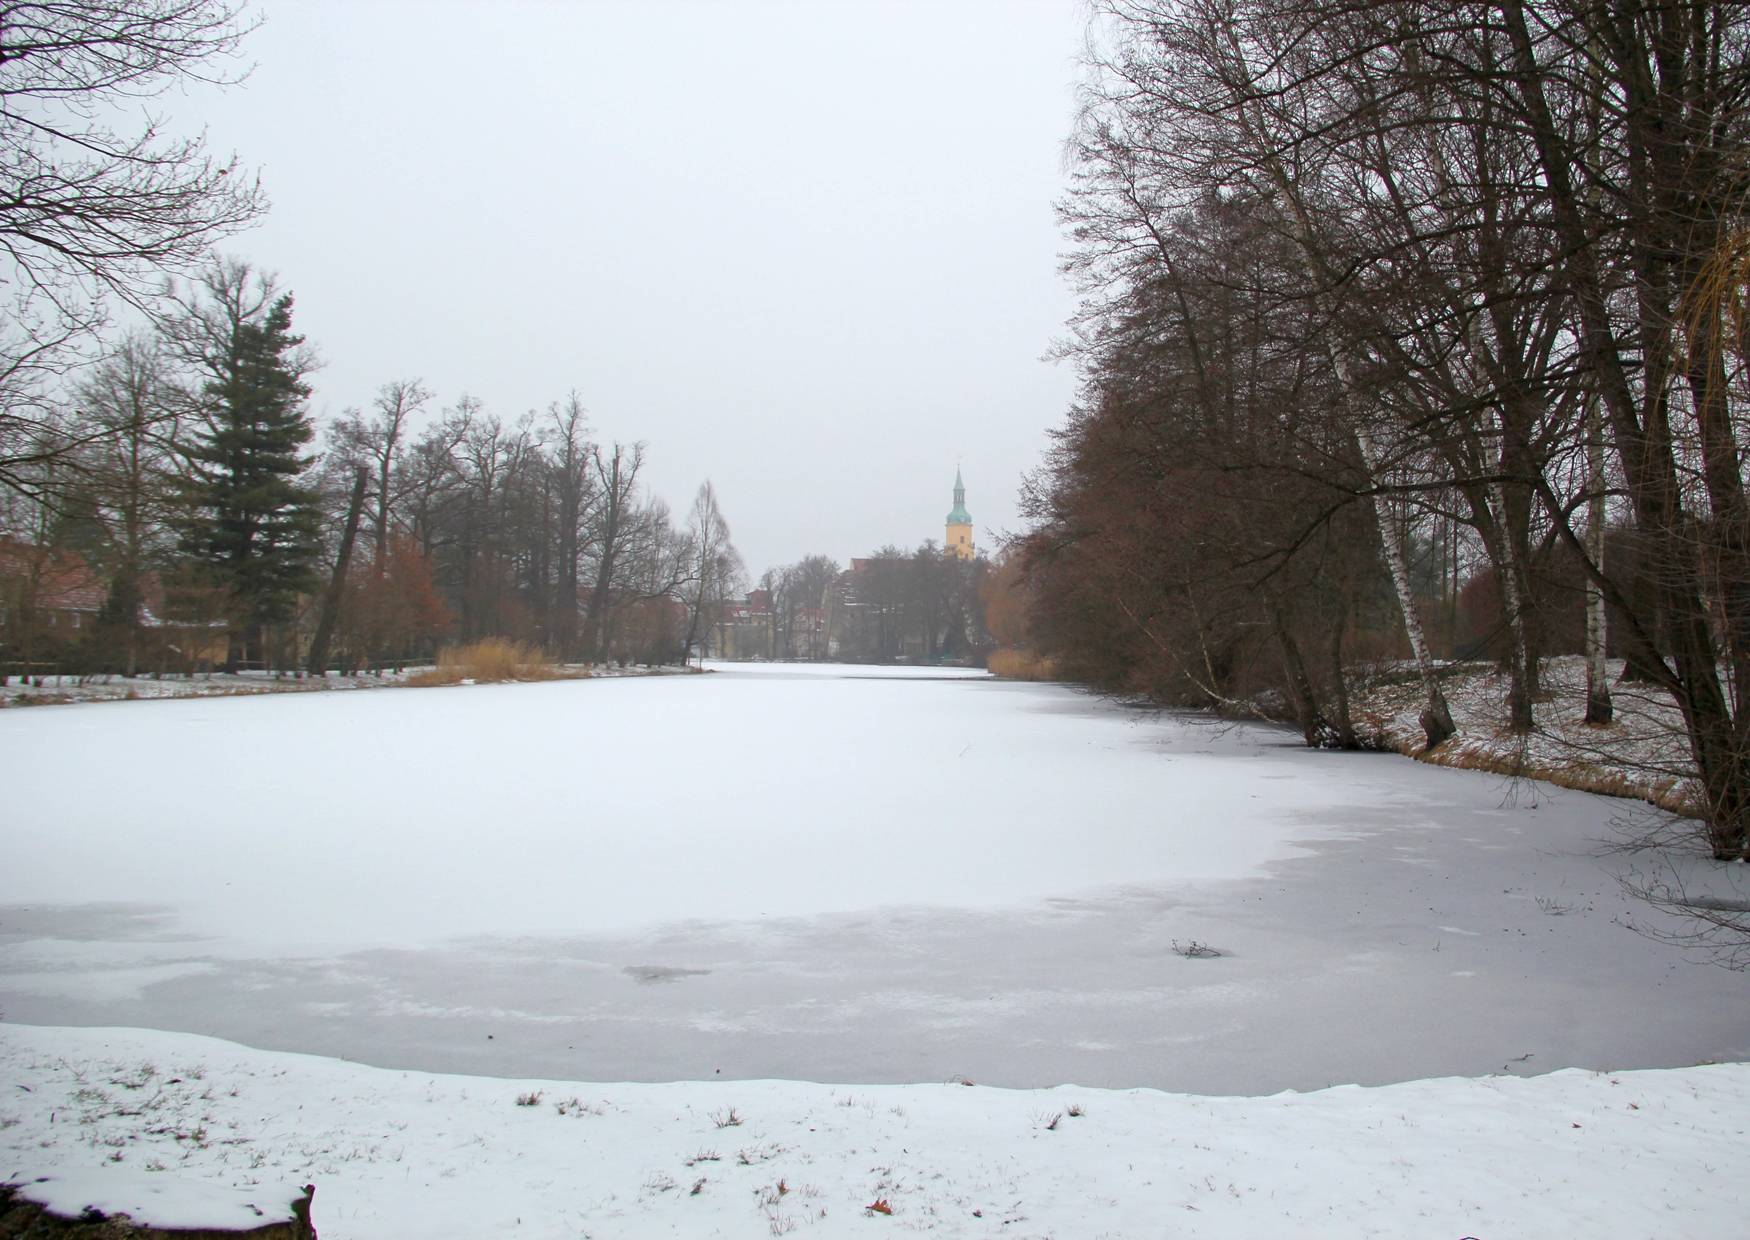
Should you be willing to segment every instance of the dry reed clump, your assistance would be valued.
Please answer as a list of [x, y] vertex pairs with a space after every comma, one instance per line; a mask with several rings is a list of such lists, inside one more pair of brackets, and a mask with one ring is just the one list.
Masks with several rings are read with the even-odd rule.
[[1022, 649], [1006, 648], [992, 652], [987, 661], [987, 668], [993, 675], [1013, 679], [1035, 681], [1049, 681], [1058, 679], [1055, 663], [1051, 658]]
[[464, 682], [505, 682], [547, 680], [585, 676], [588, 672], [560, 669], [535, 645], [496, 638], [487, 638], [460, 647], [445, 647], [438, 652], [437, 667], [408, 676], [406, 684], [417, 687], [452, 685]]

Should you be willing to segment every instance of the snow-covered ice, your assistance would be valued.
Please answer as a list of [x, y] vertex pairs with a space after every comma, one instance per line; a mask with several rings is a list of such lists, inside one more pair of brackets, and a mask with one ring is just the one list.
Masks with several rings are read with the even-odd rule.
[[[1296, 851], [1297, 824], [1262, 815], [1243, 833], [1208, 829], [1245, 803], [1225, 765], [1153, 761], [1126, 717], [1062, 690], [945, 678], [804, 675], [768, 668], [744, 674], [169, 702], [5, 714], [0, 729], [9, 767], [36, 777], [14, 783], [6, 798], [23, 847], [0, 883], [0, 900], [48, 904], [154, 902], [174, 913], [177, 930], [251, 956], [326, 948], [409, 947], [462, 936], [600, 933], [686, 921], [800, 917], [895, 905], [1005, 907], [1118, 882], [1236, 878]], [[1338, 808], [1362, 790], [1341, 776], [1294, 789], [1296, 809]]]
[[[1310, 753], [1284, 732], [1126, 709], [1065, 689], [938, 672], [772, 666], [695, 676], [0, 711], [7, 865], [0, 868], [0, 1010], [15, 1023], [153, 1026], [409, 1069], [572, 1079], [797, 1078], [856, 1083], [948, 1080], [1247, 1093], [1458, 1074], [1671, 1066], [1750, 1057], [1750, 998], [1744, 978], [1695, 961], [1632, 930], [1658, 916], [1619, 890], [1620, 857], [1600, 855], [1616, 817], [1639, 806], [1372, 755]], [[1222, 954], [1187, 959], [1194, 941]]]

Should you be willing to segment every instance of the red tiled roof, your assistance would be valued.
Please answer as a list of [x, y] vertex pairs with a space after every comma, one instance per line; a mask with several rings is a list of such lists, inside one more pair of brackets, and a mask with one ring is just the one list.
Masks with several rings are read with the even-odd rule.
[[33, 605], [42, 610], [93, 613], [100, 611], [108, 590], [78, 553], [67, 549], [45, 548], [13, 538], [0, 538], [0, 580], [34, 582]]

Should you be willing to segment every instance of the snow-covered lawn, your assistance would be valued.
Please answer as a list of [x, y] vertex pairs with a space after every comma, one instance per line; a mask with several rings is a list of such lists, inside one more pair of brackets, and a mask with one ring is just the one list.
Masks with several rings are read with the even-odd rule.
[[1532, 1079], [1448, 1079], [1252, 1099], [1065, 1087], [1020, 1092], [946, 1082], [903, 1086], [834, 1086], [787, 1081], [597, 1084], [402, 1073], [149, 1031], [0, 1028], [0, 1074], [14, 1086], [0, 1102], [0, 1178], [62, 1177], [62, 1200], [129, 1204], [157, 1179], [169, 1182], [147, 1209], [186, 1219], [199, 1203], [179, 1199], [172, 1184], [232, 1187], [236, 1199], [283, 1204], [303, 1182], [316, 1184], [313, 1218], [325, 1240], [483, 1237], [869, 1235], [1252, 1238], [1262, 1237], [1713, 1238], [1742, 1237], [1750, 1190], [1733, 1168], [1750, 1126], [1750, 1066], [1604, 1074], [1569, 1071]]
[[[1725, 1169], [1750, 1117], [1746, 1069], [1691, 1064], [1750, 1059], [1750, 985], [1636, 930], [1672, 928], [1617, 881], [1641, 859], [1606, 851], [1634, 804], [1369, 754], [1308, 752], [1292, 734], [1117, 707], [1058, 686], [1006, 683], [954, 670], [768, 667], [696, 675], [355, 694], [315, 693], [1, 712], [0, 1078], [30, 1086], [0, 1101], [0, 1177], [81, 1163], [138, 1174], [155, 1162], [238, 1184], [315, 1178], [324, 1236], [513, 1234], [514, 1217], [530, 1235], [761, 1234], [785, 1220], [835, 1235], [871, 1226], [1019, 1235], [1740, 1235], [1744, 1193]], [[1258, 1097], [1353, 1082], [1390, 1088]], [[746, 1122], [716, 1130], [709, 1116], [733, 1106]], [[872, 1220], [860, 1209], [883, 1195], [895, 1214]]]

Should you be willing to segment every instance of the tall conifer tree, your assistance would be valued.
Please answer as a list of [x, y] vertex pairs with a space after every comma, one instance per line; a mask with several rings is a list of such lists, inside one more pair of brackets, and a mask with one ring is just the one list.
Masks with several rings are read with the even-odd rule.
[[301, 379], [302, 366], [295, 353], [303, 338], [291, 333], [292, 299], [287, 294], [274, 300], [262, 316], [238, 318], [230, 324], [228, 349], [210, 365], [211, 377], [205, 385], [206, 423], [187, 452], [191, 468], [189, 490], [191, 514], [181, 536], [184, 551], [199, 561], [229, 596], [231, 629], [226, 667], [233, 669], [267, 628], [291, 618], [298, 594], [314, 588], [319, 547], [319, 512], [316, 494], [296, 481], [307, 463], [298, 452], [314, 435], [305, 405], [310, 389]]

